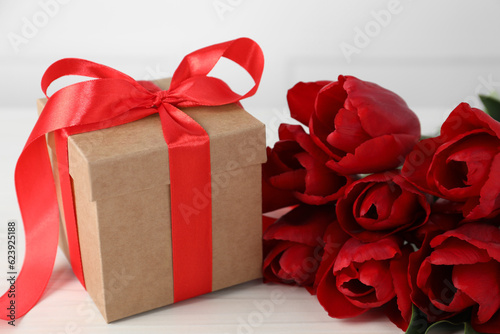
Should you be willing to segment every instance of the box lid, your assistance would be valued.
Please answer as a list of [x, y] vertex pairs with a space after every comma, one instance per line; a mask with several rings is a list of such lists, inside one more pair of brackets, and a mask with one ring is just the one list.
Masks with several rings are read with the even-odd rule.
[[[106, 129], [74, 135], [69, 138], [68, 143], [70, 173], [74, 178], [85, 173], [88, 177], [86, 186], [90, 187], [91, 201], [122, 195], [130, 192], [151, 188], [161, 184], [169, 184], [168, 149], [163, 136], [159, 116], [155, 114], [137, 121]], [[207, 132], [210, 138], [211, 162], [212, 175], [262, 163], [266, 160], [265, 143], [265, 126], [239, 106], [234, 104], [214, 107], [200, 107], [180, 108], [202, 126]], [[162, 88], [168, 87], [169, 78], [155, 82]]]

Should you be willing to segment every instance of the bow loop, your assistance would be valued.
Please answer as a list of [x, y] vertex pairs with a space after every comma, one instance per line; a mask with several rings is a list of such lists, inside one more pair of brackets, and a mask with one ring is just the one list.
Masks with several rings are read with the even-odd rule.
[[64, 58], [50, 65], [43, 75], [41, 82], [42, 91], [48, 99], [47, 89], [53, 82], [62, 77], [71, 75], [80, 76], [96, 79], [119, 79], [127, 81], [130, 83], [138, 84], [134, 79], [127, 75], [110, 67], [87, 60], [76, 58]]
[[[264, 57], [261, 48], [253, 40], [246, 38], [240, 38], [235, 40], [210, 46], [193, 52], [184, 58], [175, 72], [172, 78], [170, 89], [173, 92], [178, 92], [182, 97], [186, 98], [178, 105], [182, 106], [203, 105], [220, 105], [234, 103], [253, 95], [256, 91], [259, 85], [263, 71], [264, 61]], [[210, 72], [222, 57], [229, 59], [242, 67], [253, 79], [254, 85], [246, 94], [242, 95], [235, 93], [223, 80], [209, 76]]]

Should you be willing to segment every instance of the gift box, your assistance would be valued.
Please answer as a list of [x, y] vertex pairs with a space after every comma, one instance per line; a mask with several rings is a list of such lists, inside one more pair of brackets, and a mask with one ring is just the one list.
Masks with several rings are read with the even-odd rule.
[[[140, 120], [105, 129], [73, 135], [68, 138], [69, 171], [71, 178], [83, 270], [86, 288], [107, 322], [112, 321], [174, 303], [170, 198], [169, 157], [158, 114], [154, 114]], [[204, 128], [210, 137], [212, 220], [212, 292], [261, 277], [262, 252], [261, 165], [266, 159], [264, 125], [245, 111], [238, 103], [220, 106], [179, 108]], [[208, 204], [206, 190], [200, 188], [192, 199], [192, 206], [186, 208], [186, 214], [190, 215]], [[59, 185], [57, 163], [53, 134], [48, 134], [48, 143], [56, 184]], [[69, 259], [64, 213], [61, 212], [59, 245]], [[162, 89], [168, 88], [169, 79], [154, 82]], [[46, 100], [38, 100], [39, 113], [43, 111]], [[62, 209], [60, 189], [57, 189], [59, 205]]]

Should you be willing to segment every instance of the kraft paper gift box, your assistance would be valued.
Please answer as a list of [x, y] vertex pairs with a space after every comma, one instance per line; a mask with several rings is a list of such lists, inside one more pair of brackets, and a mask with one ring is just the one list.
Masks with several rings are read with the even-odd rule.
[[[168, 152], [158, 115], [152, 115], [141, 120], [111, 128], [70, 136], [68, 142], [69, 168], [73, 189], [83, 270], [87, 290], [107, 322], [112, 321], [174, 303], [170, 210], [170, 197]], [[266, 159], [264, 125], [236, 104], [215, 107], [201, 107], [181, 108], [205, 129], [210, 138], [212, 181], [212, 240], [213, 256], [212, 291], [218, 290], [261, 277], [262, 250], [261, 177], [261, 165]], [[69, 259], [64, 216], [61, 212], [59, 244]], [[48, 140], [52, 164], [57, 166], [53, 138], [50, 133]], [[198, 198], [193, 198], [193, 207], [206, 205], [206, 196], [200, 191]], [[169, 84], [169, 79], [155, 82], [164, 90]], [[40, 99], [38, 103], [39, 112], [43, 112], [46, 99]], [[56, 184], [58, 180], [57, 168], [53, 168]], [[59, 204], [61, 209], [60, 188], [58, 190]]]

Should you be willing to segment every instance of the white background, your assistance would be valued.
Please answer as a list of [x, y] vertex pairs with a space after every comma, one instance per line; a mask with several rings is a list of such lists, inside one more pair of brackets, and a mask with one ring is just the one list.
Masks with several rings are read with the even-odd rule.
[[[413, 108], [430, 107], [451, 108], [472, 94], [480, 83], [478, 76], [498, 76], [500, 69], [498, 34], [500, 30], [500, 3], [494, 0], [486, 1], [398, 1], [397, 11], [377, 30], [373, 24], [373, 13], [388, 9], [390, 1], [304, 1], [224, 0], [192, 1], [68, 0], [55, 0], [59, 5], [52, 11], [54, 16], [44, 21], [44, 7], [38, 2], [49, 3], [53, 0], [1, 0], [0, 5], [0, 86], [1, 106], [32, 106], [32, 100], [40, 95], [39, 82], [44, 70], [55, 60], [66, 57], [79, 57], [103, 63], [124, 71], [137, 78], [171, 74], [183, 55], [200, 47], [242, 36], [250, 37], [262, 45], [266, 58], [266, 67], [261, 88], [257, 96], [247, 102], [247, 106], [285, 107], [285, 91], [298, 81], [334, 79], [340, 74], [354, 74], [392, 89], [404, 97]], [[355, 46], [356, 27], [364, 32], [365, 28], [373, 35], [348, 64], [340, 49], [342, 41]], [[26, 20], [40, 27], [15, 49], [9, 39], [9, 34], [22, 35]], [[222, 4], [229, 6], [219, 11], [215, 7]]]
[[[40, 81], [43, 72], [52, 62], [65, 57], [78, 57], [100, 62], [118, 69], [138, 79], [148, 79], [170, 76], [184, 55], [204, 46], [242, 36], [250, 37], [260, 44], [266, 57], [266, 65], [259, 93], [244, 103], [248, 110], [265, 122], [274, 130], [278, 121], [286, 120], [286, 91], [297, 82], [325, 79], [334, 80], [340, 74], [350, 74], [375, 82], [399, 93], [420, 116], [426, 133], [434, 132], [447, 114], [462, 100], [477, 105], [476, 93], [486, 94], [500, 87], [500, 1], [400, 1], [393, 4], [389, 1], [309, 1], [219, 0], [197, 1], [64, 0], [0, 0], [0, 194], [0, 227], [9, 219], [21, 221], [16, 202], [13, 178], [15, 162], [36, 119], [35, 99], [41, 96]], [[59, 256], [51, 292], [21, 323], [20, 332], [71, 333], [136, 331], [147, 325], [151, 332], [238, 332], [238, 317], [245, 318], [255, 310], [254, 301], [267, 300], [275, 287], [287, 293], [287, 302], [276, 309], [260, 326], [251, 327], [254, 332], [317, 332], [362, 333], [373, 328], [381, 333], [400, 332], [391, 325], [384, 322], [367, 323], [329, 319], [316, 301], [301, 290], [288, 291], [281, 287], [250, 284], [206, 297], [199, 303], [191, 301], [106, 327], [99, 316], [89, 317], [94, 309], [70, 272], [64, 259]], [[239, 89], [247, 87], [232, 68], [222, 67], [219, 72]], [[340, 48], [349, 44], [358, 50], [347, 58]], [[3, 252], [5, 231], [0, 229], [0, 257]], [[4, 286], [3, 271], [0, 267], [0, 287]], [[0, 322], [0, 332], [9, 329]], [[383, 16], [390, 8], [394, 13]], [[75, 311], [81, 306], [83, 315]]]

